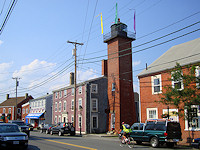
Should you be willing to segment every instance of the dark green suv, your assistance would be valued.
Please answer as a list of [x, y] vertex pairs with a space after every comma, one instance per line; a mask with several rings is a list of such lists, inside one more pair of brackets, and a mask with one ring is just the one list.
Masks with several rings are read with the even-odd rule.
[[181, 137], [182, 133], [181, 132], [180, 124], [178, 122], [174, 122], [165, 120], [147, 120], [145, 124], [137, 123], [133, 124], [131, 128], [132, 130], [131, 134], [130, 132], [130, 137], [131, 137], [135, 140], [137, 144], [141, 144], [143, 142], [150, 142], [151, 146], [154, 147], [158, 147], [160, 143], [161, 144], [166, 143], [167, 147], [173, 147], [177, 142], [182, 140]]

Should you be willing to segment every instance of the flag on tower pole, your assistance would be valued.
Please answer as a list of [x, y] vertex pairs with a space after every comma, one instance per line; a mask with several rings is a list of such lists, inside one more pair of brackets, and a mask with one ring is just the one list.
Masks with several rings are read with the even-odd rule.
[[99, 17], [97, 16], [101, 15], [101, 34], [103, 34], [103, 22], [102, 17], [102, 13], [99, 14], [95, 17]]
[[102, 30], [101, 34], [103, 34], [103, 23], [102, 16], [102, 12], [101, 14], [101, 30]]
[[115, 24], [117, 24], [118, 20], [118, 13], [117, 6], [117, 2], [116, 5], [116, 9], [115, 20]]

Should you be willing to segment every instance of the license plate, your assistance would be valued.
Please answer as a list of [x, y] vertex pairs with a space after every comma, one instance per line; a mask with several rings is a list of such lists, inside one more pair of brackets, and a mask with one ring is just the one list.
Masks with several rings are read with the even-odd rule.
[[13, 144], [19, 144], [19, 141], [13, 141]]
[[71, 131], [74, 131], [74, 128], [71, 128]]

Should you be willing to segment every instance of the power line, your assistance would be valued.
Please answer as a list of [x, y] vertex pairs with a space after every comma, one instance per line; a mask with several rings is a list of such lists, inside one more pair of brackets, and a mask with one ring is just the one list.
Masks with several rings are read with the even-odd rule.
[[15, 6], [17, 2], [17, 0], [13, 0], [13, 1], [6, 16], [1, 26], [0, 31], [0, 35], [1, 35], [6, 24]]
[[[83, 61], [86, 60], [88, 60], [100, 58], [102, 57], [114, 55], [114, 54], [122, 52], [129, 50], [133, 48], [139, 47], [150, 43], [154, 41], [158, 40], [165, 37], [178, 32], [192, 26], [198, 24], [196, 23], [200, 23], [200, 21], [197, 22], [193, 24], [188, 26], [176, 31], [171, 33], [158, 38], [145, 43], [141, 44], [137, 46], [135, 46], [131, 48], [124, 49], [118, 52], [112, 53], [108, 55], [106, 55], [95, 57], [90, 58], [86, 59], [83, 59]], [[145, 48], [144, 48], [140, 50], [138, 50], [134, 52], [129, 53], [119, 56], [120, 57], [121, 57], [135, 53], [137, 53], [151, 48], [164, 44], [177, 39], [187, 35], [198, 31], [199, 30], [200, 30], [200, 29], [198, 29], [196, 30], [191, 31], [193, 32], [189, 32], [187, 33], [172, 39], [166, 41], [152, 46]], [[109, 58], [112, 59], [113, 59], [113, 58]], [[93, 61], [96, 62], [98, 61]], [[113, 57], [115, 58], [117, 57]]]

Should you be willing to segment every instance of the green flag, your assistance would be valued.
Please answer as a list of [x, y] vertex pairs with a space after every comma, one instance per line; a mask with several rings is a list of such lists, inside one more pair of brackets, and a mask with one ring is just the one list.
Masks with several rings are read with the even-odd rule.
[[115, 24], [117, 24], [118, 20], [118, 15], [117, 6], [117, 2], [116, 5], [116, 9], [115, 20]]

